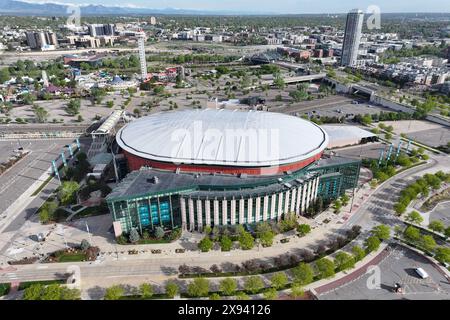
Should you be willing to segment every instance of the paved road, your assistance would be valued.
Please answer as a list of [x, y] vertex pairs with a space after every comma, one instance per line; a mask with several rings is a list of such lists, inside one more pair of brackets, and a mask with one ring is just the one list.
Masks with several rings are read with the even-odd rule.
[[[356, 279], [319, 295], [319, 300], [395, 300], [402, 299], [415, 300], [430, 299], [434, 300], [439, 299], [446, 300], [450, 299], [450, 282], [435, 265], [430, 262], [427, 258], [407, 248], [399, 246], [392, 250], [380, 263], [375, 263], [380, 269], [380, 278], [381, 282], [379, 288], [369, 289], [367, 284], [370, 276], [373, 278], [374, 272], [368, 274], [364, 273]], [[418, 267], [422, 268], [431, 276], [427, 279], [421, 279], [413, 269]], [[393, 292], [395, 283], [400, 283], [405, 290], [405, 294], [397, 294]]]

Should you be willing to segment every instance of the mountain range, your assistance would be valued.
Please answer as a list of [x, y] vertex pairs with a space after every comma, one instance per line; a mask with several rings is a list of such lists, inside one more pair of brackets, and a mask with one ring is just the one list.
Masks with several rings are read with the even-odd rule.
[[[101, 5], [80, 5], [80, 9], [81, 15], [148, 15], [152, 14], [159, 15], [235, 15], [239, 14], [243, 15], [251, 13], [227, 11], [212, 11], [200, 10], [180, 9], [170, 8], [158, 9], [135, 7], [105, 6]], [[0, 0], [0, 15], [9, 15], [28, 16], [32, 15], [47, 16], [66, 16], [70, 13], [67, 12], [69, 5], [60, 3], [53, 3], [51, 2], [37, 3], [13, 0]], [[267, 12], [260, 12], [257, 14], [271, 14]]]

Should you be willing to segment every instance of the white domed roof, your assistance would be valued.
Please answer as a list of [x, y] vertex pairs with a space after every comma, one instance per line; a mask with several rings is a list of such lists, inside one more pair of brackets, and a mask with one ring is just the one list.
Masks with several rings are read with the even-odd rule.
[[272, 166], [292, 163], [308, 159], [323, 151], [327, 147], [328, 137], [325, 131], [313, 123], [296, 117], [270, 112], [205, 109], [201, 110], [192, 110], [160, 113], [141, 118], [128, 124], [119, 131], [116, 138], [121, 148], [132, 154], [151, 160], [184, 164], [231, 166], [247, 167]]

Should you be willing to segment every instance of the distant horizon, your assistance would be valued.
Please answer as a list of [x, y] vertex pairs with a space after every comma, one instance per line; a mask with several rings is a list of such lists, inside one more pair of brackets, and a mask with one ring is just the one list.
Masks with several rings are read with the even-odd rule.
[[[140, 8], [150, 10], [160, 11], [172, 9], [183, 11], [220, 12], [224, 12], [236, 14], [255, 15], [300, 15], [309, 14], [313, 15], [340, 14], [345, 14], [352, 9], [357, 8], [363, 10], [366, 14], [369, 6], [374, 5], [373, 0], [350, 0], [343, 3], [337, 3], [332, 0], [324, 0], [320, 1], [310, 0], [280, 0], [276, 2], [272, 0], [223, 0], [218, 3], [214, 0], [197, 0], [193, 1], [179, 0], [160, 0], [156, 1], [142, 0], [131, 0], [126, 2], [117, 0], [51, 0], [47, 1], [39, 0], [12, 0], [17, 1], [33, 3], [51, 3], [65, 5], [70, 5], [72, 4], [82, 6], [96, 5], [108, 7], [118, 7], [134, 9]], [[376, 5], [378, 5], [382, 14], [450, 14], [450, 2], [444, 3], [440, 0], [429, 0], [425, 3], [421, 0], [400, 1], [378, 0]]]

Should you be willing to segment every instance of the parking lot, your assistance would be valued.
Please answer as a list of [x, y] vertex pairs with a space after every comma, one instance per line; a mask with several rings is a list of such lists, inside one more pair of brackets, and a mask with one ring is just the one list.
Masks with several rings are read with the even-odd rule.
[[382, 122], [386, 125], [391, 125], [394, 129], [395, 134], [401, 134], [403, 133], [407, 135], [407, 137], [429, 146], [433, 147], [437, 147], [441, 145], [446, 145], [450, 140], [450, 129], [444, 126], [426, 121], [412, 120], [406, 120], [402, 121], [388, 121]]
[[333, 151], [335, 155], [357, 159], [365, 158], [374, 159], [379, 159], [381, 150], [387, 151], [390, 147], [385, 144], [378, 142], [372, 142], [374, 143], [369, 143], [355, 146], [338, 149], [334, 149]]
[[[437, 300], [442, 299], [450, 299], [450, 282], [427, 258], [409, 249], [399, 246], [394, 248], [386, 258], [379, 263], [381, 282], [379, 288], [369, 289], [368, 283], [372, 283], [373, 273], [365, 274], [359, 278], [335, 289], [320, 295], [318, 299], [325, 300], [383, 300], [412, 299], [416, 300], [429, 299]], [[423, 268], [428, 274], [430, 278], [424, 279], [420, 278], [414, 269], [419, 267]], [[404, 289], [404, 294], [394, 293], [394, 286], [398, 282]]]
[[432, 221], [437, 220], [442, 222], [446, 227], [450, 227], [450, 202], [446, 202], [437, 205], [430, 214], [430, 221]]

